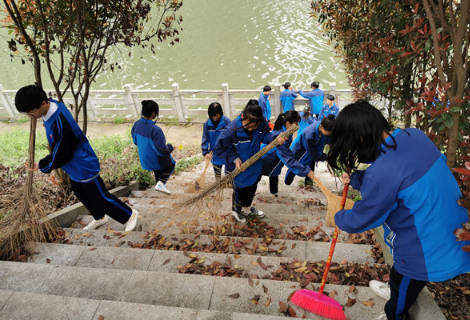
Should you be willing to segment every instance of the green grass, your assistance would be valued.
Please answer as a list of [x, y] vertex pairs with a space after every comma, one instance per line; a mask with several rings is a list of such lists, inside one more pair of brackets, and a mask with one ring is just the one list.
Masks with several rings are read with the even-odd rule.
[[[15, 167], [22, 165], [28, 159], [29, 141], [30, 132], [20, 128], [9, 131], [3, 132], [0, 135], [0, 163], [6, 166]], [[40, 159], [47, 155], [49, 152], [47, 148], [48, 143], [46, 137], [42, 131], [38, 128], [36, 135], [36, 149], [35, 155], [36, 159]]]
[[[102, 136], [90, 139], [90, 144], [98, 156], [101, 166], [101, 170], [100, 175], [107, 184], [113, 187], [120, 185], [127, 185], [131, 180], [136, 180], [140, 183], [142, 187], [152, 184], [153, 173], [142, 169], [140, 163], [137, 150], [133, 143], [129, 128], [124, 135]], [[29, 131], [22, 129], [13, 129], [15, 130], [0, 133], [0, 161], [4, 166], [11, 167], [22, 166], [28, 157]], [[177, 174], [181, 172], [190, 170], [202, 161], [202, 156], [189, 157], [193, 154], [200, 152], [199, 147], [195, 151], [182, 154], [190, 158], [178, 160], [173, 174]], [[36, 137], [36, 146], [35, 157], [36, 161], [49, 154], [47, 147], [48, 143], [43, 130], [38, 130]]]

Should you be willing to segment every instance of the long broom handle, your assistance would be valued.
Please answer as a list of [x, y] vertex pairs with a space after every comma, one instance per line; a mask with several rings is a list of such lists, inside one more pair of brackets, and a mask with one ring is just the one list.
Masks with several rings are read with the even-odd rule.
[[[198, 195], [184, 202], [181, 206], [186, 206], [192, 204], [197, 201], [205, 197], [212, 192], [222, 186], [233, 180], [235, 176], [244, 171], [258, 160], [264, 155], [272, 149], [279, 145], [278, 139], [276, 138], [269, 144], [242, 164], [241, 170], [236, 169], [214, 184], [210, 186]], [[294, 124], [290, 126], [287, 130], [279, 135], [286, 138], [290, 137], [294, 132], [298, 130], [299, 126]]]
[[[339, 230], [337, 226], [336, 225], [334, 232], [332, 243], [330, 249], [329, 254], [325, 268], [319, 292], [319, 294], [323, 294], [323, 292], [330, 267], [332, 258], [336, 244], [338, 236]], [[349, 183], [348, 183], [344, 185], [344, 186], [341, 203], [340, 210], [343, 210], [346, 202], [348, 187], [349, 187]]]
[[[30, 126], [29, 148], [29, 152], [28, 165], [30, 169], [34, 168], [35, 162], [34, 164], [35, 146], [36, 129], [37, 119], [33, 117], [31, 117]], [[28, 188], [31, 188], [33, 183], [33, 171], [28, 170], [28, 174], [27, 183]]]

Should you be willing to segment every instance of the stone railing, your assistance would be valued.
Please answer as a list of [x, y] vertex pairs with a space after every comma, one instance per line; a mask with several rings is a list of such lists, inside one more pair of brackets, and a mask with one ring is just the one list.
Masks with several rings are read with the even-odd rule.
[[[224, 83], [220, 90], [181, 90], [178, 84], [174, 83], [171, 90], [147, 90], [135, 89], [130, 85], [125, 85], [122, 90], [91, 90], [88, 102], [88, 116], [90, 121], [109, 120], [118, 117], [126, 119], [136, 119], [140, 118], [141, 101], [150, 99], [156, 101], [160, 107], [160, 118], [177, 121], [181, 123], [190, 121], [195, 122], [203, 122], [207, 117], [207, 106], [214, 101], [221, 103], [225, 115], [233, 119], [244, 107], [249, 99], [253, 98], [258, 99], [261, 89], [229, 89], [228, 84]], [[14, 120], [24, 115], [18, 113], [14, 105], [14, 97], [17, 90], [4, 90], [0, 84], [0, 119], [9, 119]], [[340, 108], [351, 101], [351, 90], [336, 89], [336, 85], [332, 83], [328, 89], [323, 88], [325, 96], [329, 94], [334, 95]], [[279, 84], [275, 84], [269, 98], [272, 109], [272, 113], [274, 120], [281, 111], [280, 94], [284, 88]], [[297, 110], [301, 111], [308, 101], [300, 96], [294, 102]], [[72, 108], [73, 100], [71, 94], [67, 93], [64, 98], [64, 103]], [[48, 94], [55, 95], [55, 90], [45, 90]], [[311, 90], [306, 88], [306, 92]]]

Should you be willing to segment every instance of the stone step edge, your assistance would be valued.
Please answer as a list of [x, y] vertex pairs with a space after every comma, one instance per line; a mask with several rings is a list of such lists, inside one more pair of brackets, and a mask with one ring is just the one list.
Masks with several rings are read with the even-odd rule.
[[[200, 251], [196, 252], [184, 251], [165, 250], [155, 249], [146, 268], [129, 268], [119, 267], [119, 263], [115, 264], [116, 259], [112, 259], [114, 269], [149, 271], [157, 271], [155, 270], [149, 270], [152, 260], [156, 260], [161, 261], [163, 266], [172, 262], [171, 265], [176, 266], [189, 264], [192, 259], [199, 258], [206, 262], [206, 258], [212, 263], [217, 262], [224, 263], [228, 263], [228, 259], [232, 262], [231, 266], [245, 271], [249, 270], [250, 272], [247, 277], [255, 274], [256, 270], [251, 270], [259, 268], [268, 272], [277, 270], [281, 263], [293, 263], [298, 262], [302, 263], [307, 260], [301, 260], [294, 257], [259, 256], [246, 254], [216, 253]], [[70, 245], [66, 244], [50, 243], [30, 243], [25, 246], [29, 252], [33, 252], [26, 263], [45, 264], [57, 266], [76, 266], [79, 261], [87, 251], [96, 251], [97, 255], [101, 250], [100, 256], [103, 250], [116, 251], [115, 257], [120, 253], [123, 257], [131, 256], [125, 252], [137, 248], [111, 247], [98, 246], [91, 248], [83, 246], [75, 246], [79, 249], [70, 250]], [[58, 251], [59, 259], [55, 259], [47, 253], [40, 252], [45, 247], [50, 250]], [[373, 268], [384, 268], [385, 264], [369, 263], [364, 263]], [[83, 265], [78, 265], [79, 267], [102, 268], [107, 268], [103, 266]], [[313, 261], [309, 260], [309, 262], [320, 263], [325, 263], [326, 259]], [[273, 267], [268, 271], [261, 266], [260, 261], [265, 267], [270, 265]], [[177, 269], [175, 268], [164, 272], [179, 273]], [[59, 254], [62, 250], [69, 255]], [[142, 250], [142, 253], [147, 253], [149, 250]], [[180, 261], [175, 264], [174, 260]], [[264, 272], [259, 270], [259, 274]], [[180, 260], [185, 258], [187, 261]], [[162, 269], [170, 269], [167, 267]], [[337, 261], [332, 261], [335, 262], [342, 263]]]
[[[99, 230], [85, 231], [82, 229], [74, 229], [64, 228], [66, 235], [73, 241], [68, 245], [76, 245], [75, 240], [86, 240], [77, 245], [100, 246], [102, 241], [109, 241], [110, 247], [115, 243], [119, 247], [128, 243], [129, 241], [133, 243], [146, 243], [148, 239], [141, 238], [149, 232], [137, 231], [130, 232], [123, 236], [126, 233], [118, 232], [115, 237], [113, 233], [109, 233], [110, 240], [103, 238], [108, 234], [108, 230]], [[274, 251], [267, 251], [267, 254], [277, 252], [281, 254], [284, 252], [292, 252], [296, 254], [303, 254], [298, 258], [306, 260], [308, 256], [309, 246], [317, 246], [326, 251], [325, 258], [326, 259], [331, 246], [331, 242], [318, 242], [310, 241], [288, 240], [273, 239], [273, 246], [280, 246]], [[200, 244], [208, 244], [213, 243], [212, 238], [214, 237], [220, 241], [225, 242], [228, 238], [232, 243], [241, 242], [245, 244], [254, 244], [266, 240], [263, 238], [258, 238], [226, 236], [219, 236], [187, 234], [159, 232], [156, 236], [160, 235], [167, 240], [174, 240], [171, 238], [178, 238], [178, 244], [181, 244], [181, 239], [186, 239], [194, 241]], [[368, 255], [372, 255], [372, 245], [362, 244], [336, 243], [336, 253], [341, 247], [346, 248], [360, 248], [355, 250], [364, 250]], [[299, 249], [301, 245], [305, 245], [305, 252], [296, 252], [295, 248]], [[100, 242], [88, 242], [87, 239], [96, 239]], [[91, 234], [91, 236], [82, 237], [83, 232]], [[333, 259], [337, 262], [338, 255], [333, 255]], [[81, 238], [71, 237], [74, 235], [77, 235]], [[278, 251], [285, 247], [281, 252]], [[260, 255], [259, 253], [254, 255]]]
[[[144, 304], [139, 303], [92, 299], [60, 296], [42, 293], [35, 293], [20, 291], [0, 290], [0, 295], [7, 297], [6, 302], [0, 305], [4, 318], [14, 319], [21, 313], [25, 320], [31, 319], [38, 320], [44, 319], [52, 320], [69, 318], [71, 310], [79, 310], [80, 320], [96, 320], [100, 315], [106, 319], [117, 319], [121, 317], [137, 319], [152, 319], [157, 315], [164, 315], [169, 318], [177, 320], [196, 320], [233, 319], [274, 320], [286, 319], [284, 316], [278, 316], [232, 312], [228, 311], [222, 312], [215, 310], [206, 310], [167, 306]], [[28, 301], [28, 307], [25, 312], [24, 301]], [[84, 313], [90, 314], [90, 317], [85, 317]], [[62, 308], [65, 303], [69, 308]], [[14, 299], [18, 300], [16, 305]], [[53, 307], [56, 305], [60, 306], [57, 308]]]

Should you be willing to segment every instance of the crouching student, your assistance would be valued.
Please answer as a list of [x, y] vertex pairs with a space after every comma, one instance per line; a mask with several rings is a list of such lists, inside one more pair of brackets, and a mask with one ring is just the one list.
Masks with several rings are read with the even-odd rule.
[[[329, 137], [335, 124], [335, 119], [334, 115], [330, 115], [321, 121], [315, 121], [306, 128], [294, 141], [291, 148], [295, 156], [295, 159], [299, 161], [302, 165], [310, 167], [312, 171], [315, 171], [316, 162], [321, 161], [326, 161], [327, 156], [324, 152], [325, 145], [329, 142]], [[295, 177], [294, 171], [289, 169], [286, 174], [285, 179], [285, 185], [291, 185]], [[305, 184], [307, 185], [312, 183], [312, 179], [308, 176], [305, 177]]]
[[171, 194], [171, 191], [167, 188], [166, 184], [175, 167], [175, 162], [171, 154], [173, 147], [171, 144], [166, 144], [166, 140], [163, 131], [155, 123], [154, 119], [158, 117], [159, 113], [159, 106], [155, 101], [149, 100], [145, 100], [141, 102], [142, 106], [142, 118], [133, 125], [131, 132], [134, 144], [137, 146], [141, 165], [144, 170], [153, 171], [155, 176], [156, 182], [155, 190], [167, 194]]
[[[262, 159], [263, 163], [262, 175], [269, 177], [270, 192], [274, 197], [278, 197], [278, 190], [279, 176], [284, 165], [285, 165], [296, 175], [303, 177], [307, 176], [311, 179], [313, 179], [313, 172], [310, 168], [310, 166], [302, 165], [295, 159], [295, 155], [290, 148], [290, 144], [292, 143], [292, 136], [290, 136], [286, 142], [269, 151]], [[293, 125], [298, 125], [300, 118], [298, 112], [294, 110], [291, 110], [279, 115], [276, 121], [272, 133], [275, 138], [284, 132]], [[262, 148], [266, 146], [262, 144]]]
[[[227, 125], [226, 129], [221, 133], [215, 145], [214, 151], [217, 156], [224, 159], [226, 170], [231, 172], [236, 169], [241, 170], [241, 165], [260, 150], [261, 143], [270, 143], [274, 138], [257, 100], [251, 99], [247, 104], [241, 115]], [[232, 215], [238, 223], [243, 223], [247, 222], [243, 215], [252, 215], [256, 217], [263, 217], [264, 213], [252, 206], [252, 202], [257, 189], [257, 185], [261, 178], [261, 173], [263, 164], [261, 158], [244, 171], [237, 175], [234, 180], [234, 187], [232, 199]], [[285, 143], [286, 139], [278, 136], [279, 144]]]
[[[223, 159], [214, 154], [214, 147], [220, 133], [224, 131], [226, 127], [231, 121], [227, 116], [223, 116], [223, 112], [222, 107], [219, 102], [214, 102], [209, 105], [208, 109], [208, 113], [209, 119], [204, 123], [203, 127], [202, 144], [201, 142], [202, 153], [206, 158], [207, 161], [211, 160], [216, 178], [217, 180], [221, 178], [222, 167], [224, 163]], [[211, 157], [211, 152], [212, 154], [212, 160]]]
[[361, 192], [362, 200], [356, 201], [352, 209], [339, 211], [335, 216], [336, 225], [342, 230], [351, 233], [359, 233], [382, 225], [384, 229], [384, 238], [393, 256], [394, 264], [391, 271], [389, 287], [374, 281], [370, 282], [371, 289], [380, 296], [389, 299], [384, 308], [387, 320], [400, 320], [416, 300], [427, 281], [437, 282], [446, 280], [470, 271], [470, 254], [461, 250], [463, 246], [469, 245], [470, 241], [456, 242], [453, 232], [468, 220], [467, 210], [457, 204], [457, 200], [462, 196], [459, 187], [446, 163], [446, 158], [420, 129], [397, 129], [393, 131], [380, 111], [365, 101], [358, 101], [345, 107], [339, 114], [331, 136], [328, 162], [332, 168], [346, 170], [350, 168], [355, 170], [360, 163], [371, 164], [365, 171], [356, 170], [351, 176], [343, 174], [343, 183], [350, 182], [351, 186]]
[[92, 230], [108, 222], [108, 216], [125, 225], [125, 231], [131, 231], [135, 229], [139, 213], [108, 192], [100, 175], [100, 166], [99, 161], [88, 140], [64, 104], [52, 99], [48, 99], [44, 90], [34, 85], [30, 85], [19, 89], [15, 97], [15, 104], [18, 111], [36, 119], [43, 118], [46, 134], [52, 153], [35, 163], [31, 171], [39, 171], [49, 174], [55, 169], [62, 168], [70, 177], [72, 190], [76, 196], [84, 205], [95, 219], [83, 229]]

